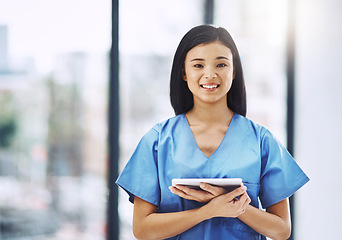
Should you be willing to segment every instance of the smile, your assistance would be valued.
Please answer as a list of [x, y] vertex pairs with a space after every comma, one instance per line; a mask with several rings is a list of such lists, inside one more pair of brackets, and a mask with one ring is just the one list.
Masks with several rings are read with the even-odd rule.
[[214, 84], [210, 85], [200, 85], [201, 87], [207, 89], [212, 89], [220, 87], [219, 86], [219, 84]]

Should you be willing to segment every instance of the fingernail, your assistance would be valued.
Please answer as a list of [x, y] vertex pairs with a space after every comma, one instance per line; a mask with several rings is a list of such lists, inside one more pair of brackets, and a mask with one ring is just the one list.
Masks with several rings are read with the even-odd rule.
[[200, 183], [200, 187], [203, 188], [207, 187], [206, 186], [206, 184], [204, 183]]

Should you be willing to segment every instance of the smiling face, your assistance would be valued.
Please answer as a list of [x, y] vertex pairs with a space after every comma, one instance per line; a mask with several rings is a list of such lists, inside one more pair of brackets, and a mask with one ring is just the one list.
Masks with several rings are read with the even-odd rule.
[[185, 65], [183, 77], [184, 81], [186, 81], [189, 89], [192, 92], [194, 100], [194, 104], [199, 103], [207, 103], [209, 104], [221, 102], [227, 105], [227, 94], [230, 89], [234, 77], [233, 58], [231, 50], [220, 42], [216, 41], [211, 43], [198, 45], [190, 50], [187, 54], [185, 60]]

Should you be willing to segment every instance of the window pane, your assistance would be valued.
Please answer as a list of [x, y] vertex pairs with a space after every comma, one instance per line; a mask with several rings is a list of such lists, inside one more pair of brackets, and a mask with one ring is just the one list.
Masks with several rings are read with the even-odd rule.
[[[120, 130], [120, 166], [122, 170], [140, 139], [153, 125], [174, 115], [173, 110], [169, 102], [169, 83], [171, 67], [174, 53], [183, 35], [191, 28], [196, 25], [203, 23], [203, 1], [194, 0], [182, 1], [184, 0], [167, 1], [149, 0], [145, 1], [133, 0], [120, 1], [120, 100], [120, 109], [121, 113]], [[131, 223], [132, 221], [132, 205], [128, 200], [128, 195], [120, 189], [119, 211], [121, 222], [121, 235], [120, 239], [133, 239]]]
[[68, 1], [16, 0], [8, 1], [0, 0], [0, 209], [1, 239], [45, 239], [52, 240], [105, 239], [106, 219], [106, 158], [108, 58], [111, 41], [111, 1], [81, 0]]
[[257, 1], [249, 0], [243, 0], [239, 1], [231, 0], [215, 0], [215, 24], [224, 27], [230, 32], [236, 43], [241, 56], [245, 77], [247, 96], [247, 117], [248, 117], [269, 128], [281, 141], [284, 145], [286, 142], [286, 43], [287, 1], [283, 0], [276, 1], [268, 0]]

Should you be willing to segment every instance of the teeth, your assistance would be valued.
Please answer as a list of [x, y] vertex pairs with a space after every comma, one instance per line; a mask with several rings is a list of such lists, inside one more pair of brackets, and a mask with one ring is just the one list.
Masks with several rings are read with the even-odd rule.
[[209, 89], [217, 88], [219, 86], [217, 85], [200, 85], [204, 88]]

